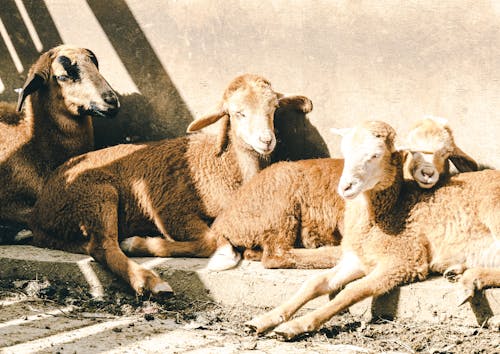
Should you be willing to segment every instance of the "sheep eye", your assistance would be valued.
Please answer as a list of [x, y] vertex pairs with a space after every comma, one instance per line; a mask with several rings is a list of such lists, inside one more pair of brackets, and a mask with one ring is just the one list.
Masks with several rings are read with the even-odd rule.
[[375, 159], [381, 156], [379, 155], [381, 154], [375, 153], [377, 154], [373, 154], [370, 158], [371, 159]]
[[54, 77], [59, 81], [63, 82], [69, 80], [69, 76], [65, 75], [59, 75]]
[[236, 112], [236, 116], [239, 118], [244, 118], [245, 116], [246, 115], [242, 112]]

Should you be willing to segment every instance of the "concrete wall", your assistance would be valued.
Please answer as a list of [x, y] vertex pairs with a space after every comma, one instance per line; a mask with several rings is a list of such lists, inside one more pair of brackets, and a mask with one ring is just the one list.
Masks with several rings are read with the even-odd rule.
[[[100, 60], [102, 72], [122, 95], [123, 110], [117, 121], [98, 124], [98, 140], [101, 145], [116, 143], [128, 136], [134, 139], [153, 139], [183, 134], [189, 121], [209, 110], [218, 100], [228, 81], [239, 73], [252, 72], [266, 76], [277, 90], [305, 94], [313, 100], [315, 108], [306, 121], [297, 116], [289, 121], [300, 126], [295, 149], [313, 151], [310, 156], [325, 154], [325, 142], [332, 156], [338, 156], [338, 138], [331, 135], [328, 128], [350, 126], [358, 120], [379, 119], [389, 121], [403, 135], [412, 122], [426, 114], [447, 117], [455, 131], [458, 144], [481, 163], [500, 168], [500, 1], [472, 0], [364, 1], [278, 0], [272, 1], [224, 0], [45, 0], [1, 0], [0, 15], [3, 24], [2, 37], [7, 31], [20, 58], [17, 68], [3, 39], [0, 44], [0, 99], [15, 99], [12, 88], [21, 86], [27, 68], [40, 52], [62, 41], [91, 48]], [[30, 18], [41, 41], [32, 40], [25, 17]], [[281, 126], [288, 122], [282, 117]], [[298, 129], [287, 127], [293, 133]]]

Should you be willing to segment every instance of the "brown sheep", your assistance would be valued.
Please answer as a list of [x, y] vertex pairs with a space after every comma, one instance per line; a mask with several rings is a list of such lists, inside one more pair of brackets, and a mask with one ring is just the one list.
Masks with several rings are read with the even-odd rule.
[[[459, 283], [465, 293], [464, 301], [471, 298], [475, 290], [487, 286], [500, 286], [500, 182], [500, 172], [492, 170], [465, 173], [452, 177], [445, 186], [431, 191], [422, 191], [413, 183], [403, 182], [402, 153], [394, 148], [395, 131], [388, 124], [381, 122], [367, 122], [355, 128], [344, 131], [341, 149], [345, 158], [343, 171], [338, 186], [339, 193], [346, 201], [344, 219], [344, 232], [341, 246], [343, 254], [337, 266], [308, 280], [293, 297], [273, 310], [248, 322], [247, 326], [260, 333], [272, 329], [281, 337], [288, 340], [306, 332], [315, 331], [335, 314], [368, 297], [381, 295], [404, 283], [423, 280], [432, 272], [454, 272], [463, 273]], [[296, 311], [311, 299], [324, 294], [335, 294], [329, 303], [304, 316], [289, 320]]]
[[340, 243], [341, 237], [344, 203], [336, 191], [343, 165], [343, 160], [326, 158], [288, 162], [278, 162], [263, 170], [235, 193], [230, 203], [217, 217], [211, 227], [211, 231], [218, 240], [219, 247], [206, 267], [210, 270], [223, 270], [236, 266], [240, 257], [232, 248], [243, 249], [244, 258], [262, 261], [264, 268], [329, 268], [335, 265], [340, 257], [340, 248], [323, 246], [335, 246]]
[[268, 158], [276, 143], [273, 125], [274, 110], [280, 105], [290, 105], [307, 113], [313, 108], [310, 100], [302, 96], [284, 97], [272, 89], [270, 83], [260, 76], [247, 74], [236, 78], [230, 83], [216, 112], [191, 123], [187, 131], [195, 131], [222, 119], [218, 137], [202, 133], [174, 139], [142, 144], [120, 145], [76, 157], [67, 162], [53, 174], [36, 205], [31, 224], [36, 245], [89, 254], [129, 283], [136, 292], [171, 293], [171, 287], [153, 272], [128, 259], [119, 247], [119, 240], [127, 253], [160, 256], [183, 256], [208, 257], [217, 247], [209, 232], [209, 224], [227, 204], [231, 195], [244, 183], [268, 164]]
[[[33, 206], [39, 195], [46, 178], [53, 170], [71, 157], [93, 150], [93, 128], [91, 116], [111, 117], [117, 113], [119, 104], [116, 94], [99, 72], [96, 56], [89, 50], [67, 46], [60, 46], [45, 52], [29, 70], [27, 79], [20, 94], [17, 108], [12, 104], [0, 102], [0, 179], [3, 185], [0, 191], [0, 224], [9, 224], [21, 228], [26, 227]], [[6, 237], [10, 239], [11, 235], [1, 235]]]

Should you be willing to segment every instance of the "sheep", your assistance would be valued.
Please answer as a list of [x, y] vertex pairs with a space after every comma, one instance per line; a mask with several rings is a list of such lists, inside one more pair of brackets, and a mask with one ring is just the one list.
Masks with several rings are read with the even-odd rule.
[[[126, 253], [135, 255], [208, 257], [216, 248], [216, 241], [210, 238], [209, 225], [227, 204], [230, 197], [238, 188], [268, 164], [269, 157], [276, 144], [273, 123], [274, 110], [279, 106], [287, 105], [308, 113], [312, 108], [311, 100], [303, 96], [285, 96], [274, 91], [269, 82], [261, 76], [247, 74], [235, 78], [226, 89], [217, 111], [192, 122], [188, 127], [188, 132], [193, 132], [221, 120], [218, 136], [202, 133], [151, 143], [119, 145], [75, 157], [63, 165], [53, 174], [35, 207], [31, 224], [36, 245], [89, 254], [127, 282], [137, 294], [172, 295], [171, 286], [153, 272], [142, 267], [128, 258], [120, 248], [119, 242]], [[158, 235], [162, 237], [140, 237]]]
[[[90, 50], [63, 45], [51, 49], [40, 56], [30, 69], [24, 86], [20, 92], [17, 108], [13, 103], [0, 102], [0, 176], [3, 186], [0, 190], [0, 224], [16, 231], [26, 226], [29, 220], [29, 215], [47, 177], [56, 167], [72, 157], [93, 150], [93, 128], [91, 116], [108, 117], [114, 116], [120, 107], [116, 94], [99, 72], [97, 59]], [[0, 237], [4, 241], [12, 241], [12, 236], [3, 233]]]
[[[261, 260], [264, 268], [331, 268], [340, 260], [340, 247], [325, 247], [315, 250], [318, 246], [338, 246], [341, 242], [344, 202], [336, 191], [343, 165], [343, 159], [318, 159], [305, 161], [276, 163], [260, 173], [235, 193], [229, 206], [219, 214], [211, 228], [214, 238], [220, 239], [219, 246], [206, 267], [214, 272], [231, 268], [237, 265], [240, 258], [234, 247], [243, 250], [244, 259]], [[427, 189], [436, 184], [438, 180], [449, 180], [449, 167], [448, 158], [464, 160], [459, 166], [463, 169], [478, 169], [474, 160], [464, 153], [455, 145], [452, 131], [444, 119], [425, 118], [418, 121], [408, 134], [408, 147], [413, 155], [407, 158], [408, 179], [414, 179], [420, 187]], [[420, 154], [430, 155], [434, 159], [429, 162], [420, 160]], [[421, 182], [424, 177], [432, 177], [432, 185], [428, 180]], [[303, 245], [306, 249], [296, 248]], [[437, 171], [431, 174], [427, 170]]]
[[218, 215], [211, 227], [212, 237], [218, 240], [218, 249], [212, 256], [207, 266], [208, 270], [217, 271], [231, 268], [237, 265], [240, 257], [233, 247], [244, 250], [243, 254], [246, 259], [261, 260], [264, 268], [329, 268], [335, 265], [340, 257], [340, 248], [336, 247], [341, 241], [342, 221], [344, 203], [336, 191], [337, 184], [342, 170], [343, 160], [327, 158], [296, 161], [277, 162], [259, 173], [235, 193], [227, 207]]
[[406, 150], [404, 168], [404, 177], [408, 179], [413, 179], [418, 183], [421, 188], [429, 189], [435, 186], [439, 181], [441, 185], [447, 182], [450, 176], [450, 172], [449, 159], [452, 162], [459, 172], [469, 172], [478, 170], [478, 163], [459, 148], [455, 143], [455, 139], [446, 119], [438, 117], [427, 117], [417, 122], [410, 130], [406, 138], [406, 144], [403, 150]]
[[[403, 179], [402, 153], [394, 148], [395, 130], [385, 122], [371, 121], [351, 129], [343, 130], [341, 150], [345, 158], [343, 171], [338, 186], [338, 192], [345, 199], [344, 230], [341, 246], [343, 254], [337, 266], [310, 279], [287, 301], [269, 312], [251, 320], [245, 324], [259, 334], [272, 329], [281, 338], [288, 340], [306, 332], [315, 331], [334, 315], [367, 297], [381, 295], [401, 284], [426, 279], [430, 272], [444, 273], [451, 270], [461, 272], [460, 285], [464, 292], [463, 302], [469, 300], [476, 289], [488, 286], [500, 286], [500, 172], [493, 170], [464, 173], [455, 176], [445, 185], [432, 191], [419, 189], [414, 183], [406, 183]], [[310, 300], [325, 293], [334, 295], [329, 303], [301, 317], [289, 320], [298, 309]]]

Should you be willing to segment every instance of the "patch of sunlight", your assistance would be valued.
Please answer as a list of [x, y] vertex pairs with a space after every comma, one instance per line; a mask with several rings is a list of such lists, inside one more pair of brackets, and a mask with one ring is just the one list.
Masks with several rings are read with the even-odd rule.
[[50, 336], [7, 347], [2, 348], [2, 353], [27, 353], [36, 352], [50, 348], [60, 344], [72, 342], [80, 339], [88, 337], [122, 326], [128, 325], [138, 319], [136, 318], [129, 317], [127, 318], [100, 323], [69, 331], [64, 332]]
[[74, 306], [68, 306], [63, 308], [53, 310], [42, 313], [21, 318], [0, 323], [0, 328], [3, 328], [11, 326], [15, 326], [43, 319], [70, 312], [74, 309]]
[[20, 59], [16, 51], [8, 33], [1, 19], [0, 20], [0, 34], [5, 44], [14, 63], [16, 68], [19, 73], [22, 73], [24, 69]]
[[89, 291], [93, 298], [102, 298], [104, 295], [104, 288], [101, 282], [92, 267], [91, 262], [93, 262], [92, 258], [88, 258], [77, 262], [77, 264], [86, 280], [89, 285], [90, 289]]
[[43, 50], [43, 46], [36, 30], [22, 1], [20, 0], [15, 0], [16, 5], [20, 13], [23, 20], [37, 51], [40, 52]]

